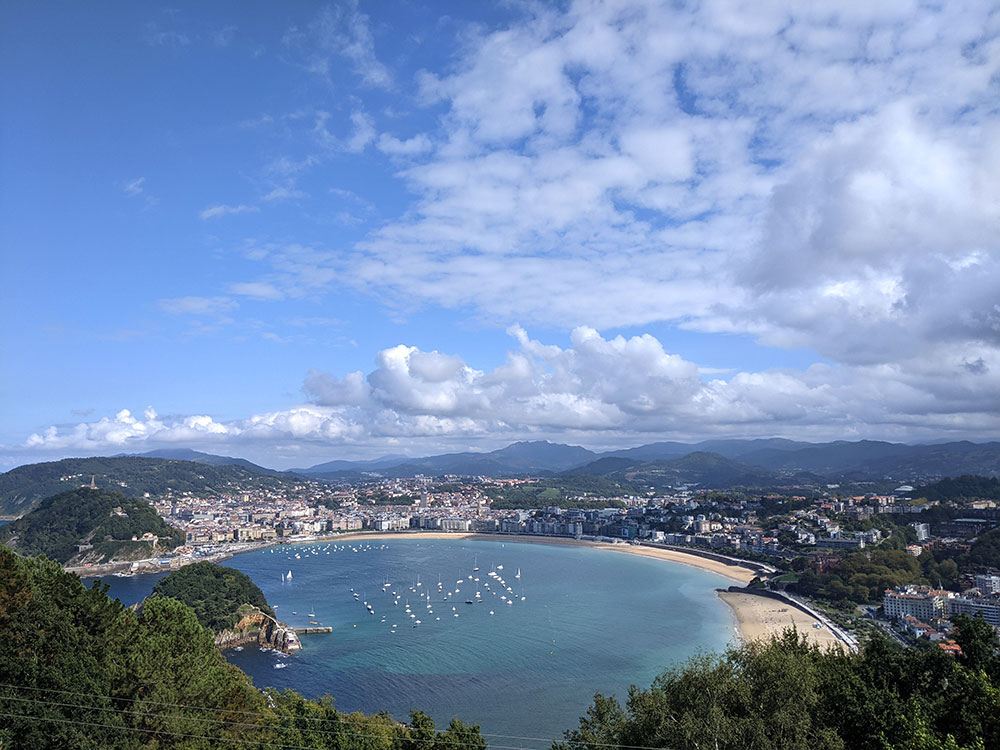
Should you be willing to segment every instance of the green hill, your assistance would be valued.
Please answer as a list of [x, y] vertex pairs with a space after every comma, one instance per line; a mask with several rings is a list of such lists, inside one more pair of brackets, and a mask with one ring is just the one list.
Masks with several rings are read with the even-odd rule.
[[1000, 500], [1000, 479], [993, 477], [987, 477], [972, 475], [965, 475], [954, 478], [947, 478], [929, 485], [917, 487], [910, 493], [912, 497], [921, 497], [937, 501], [992, 500]]
[[288, 483], [301, 482], [301, 477], [285, 474], [278, 474], [238, 465], [210, 465], [188, 461], [132, 456], [112, 457], [76, 458], [21, 466], [0, 475], [0, 516], [16, 516], [28, 512], [44, 498], [94, 482], [97, 488], [119, 492], [129, 497], [158, 496], [189, 493], [199, 495], [257, 488], [279, 488]]
[[[37, 508], [16, 521], [0, 527], [0, 541], [9, 544], [22, 554], [29, 556], [43, 554], [62, 563], [102, 562], [112, 559], [139, 559], [170, 550], [184, 542], [184, 533], [167, 525], [147, 502], [127, 497], [121, 493], [85, 488], [78, 488], [51, 497], [41, 502]], [[156, 542], [140, 539], [147, 532], [159, 538]], [[91, 545], [90, 549], [78, 551], [79, 545]]]
[[157, 582], [153, 589], [153, 596], [174, 598], [192, 608], [201, 624], [217, 633], [233, 626], [239, 621], [238, 611], [244, 604], [253, 606], [272, 617], [276, 616], [261, 591], [248, 576], [240, 571], [208, 562], [200, 562], [179, 569]]

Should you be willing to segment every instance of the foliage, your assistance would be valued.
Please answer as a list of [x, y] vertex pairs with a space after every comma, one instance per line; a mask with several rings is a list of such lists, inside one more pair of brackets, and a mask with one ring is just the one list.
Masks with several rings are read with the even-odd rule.
[[994, 477], [990, 478], [976, 475], [964, 475], [956, 478], [947, 478], [930, 485], [915, 488], [911, 494], [915, 497], [922, 497], [928, 500], [941, 502], [980, 499], [1000, 500], [1000, 478]]
[[[244, 673], [227, 663], [213, 644], [213, 633], [200, 625], [192, 609], [174, 599], [156, 596], [145, 601], [139, 614], [108, 598], [107, 587], [97, 583], [87, 590], [76, 576], [65, 574], [53, 560], [23, 558], [0, 546], [0, 746], [7, 750], [98, 748], [116, 750], [243, 750], [291, 746], [345, 750], [402, 750], [409, 747], [448, 750], [460, 742], [478, 750], [486, 748], [477, 728], [455, 721], [443, 732], [437, 732], [429, 718], [413, 729], [396, 723], [387, 713], [370, 716], [338, 713], [329, 697], [312, 702], [293, 692], [257, 691]], [[416, 736], [432, 738], [433, 742], [416, 742]]]
[[240, 571], [208, 562], [199, 562], [181, 568], [157, 582], [153, 588], [153, 597], [170, 597], [183, 603], [193, 609], [200, 624], [216, 632], [233, 627], [239, 620], [238, 611], [241, 605], [250, 604], [271, 616], [275, 616], [261, 591], [248, 576]]
[[611, 746], [783, 750], [837, 748], [893, 750], [996, 747], [1000, 741], [1000, 692], [985, 674], [962, 665], [936, 648], [899, 651], [877, 637], [859, 654], [820, 650], [791, 630], [782, 636], [732, 647], [721, 655], [702, 655], [660, 675], [649, 689], [631, 688], [624, 708], [613, 698], [598, 695], [577, 729], [565, 732], [565, 742], [554, 744], [554, 750], [599, 750]]
[[487, 485], [484, 489], [494, 509], [527, 509], [558, 505], [584, 509], [612, 507], [623, 507], [623, 503], [612, 498], [637, 494], [638, 489], [629, 483], [613, 481], [602, 477], [583, 475], [572, 475], [542, 479], [536, 482], [512, 485]]
[[26, 555], [43, 554], [64, 563], [76, 555], [76, 546], [84, 541], [94, 544], [96, 553], [111, 554], [118, 548], [114, 545], [101, 547], [105, 541], [130, 541], [133, 536], [141, 537], [144, 533], [149, 532], [161, 538], [160, 549], [169, 550], [185, 542], [183, 532], [167, 525], [147, 502], [126, 497], [120, 493], [84, 488], [78, 488], [48, 498], [35, 509], [20, 519], [0, 527], [0, 542], [14, 541], [19, 552]]
[[977, 570], [987, 568], [1000, 568], [1000, 529], [994, 529], [979, 536], [973, 543], [968, 553], [960, 558], [958, 562], [960, 567], [964, 570]]
[[800, 593], [836, 602], [860, 604], [881, 603], [886, 589], [913, 584], [919, 584], [949, 587], [957, 585], [958, 568], [953, 561], [948, 560], [938, 563], [931, 554], [926, 552], [917, 558], [902, 550], [886, 549], [876, 549], [869, 551], [858, 551], [846, 555], [827, 571], [821, 574], [803, 571], [799, 581], [792, 589]]

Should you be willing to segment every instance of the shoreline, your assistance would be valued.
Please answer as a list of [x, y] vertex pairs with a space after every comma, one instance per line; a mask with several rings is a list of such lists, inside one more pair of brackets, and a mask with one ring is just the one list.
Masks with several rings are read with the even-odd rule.
[[[284, 544], [304, 544], [322, 542], [416, 539], [431, 541], [495, 541], [528, 544], [582, 547], [636, 555], [689, 566], [719, 575], [743, 587], [761, 573], [733, 558], [731, 563], [676, 549], [562, 537], [429, 531], [409, 532], [384, 532], [348, 532], [296, 540], [283, 540], [255, 545], [251, 548], [231, 552], [223, 551], [203, 558], [218, 563], [242, 553]], [[823, 628], [814, 628], [815, 618], [788, 604], [749, 593], [732, 592], [716, 588], [718, 598], [729, 607], [734, 623], [734, 637], [741, 641], [780, 635], [783, 630], [792, 625], [810, 641], [824, 647], [831, 645], [843, 647], [844, 643], [833, 634], [825, 622]], [[86, 574], [86, 578], [101, 578], [111, 573]], [[167, 571], [160, 570], [135, 571], [134, 575]]]
[[638, 555], [663, 561], [683, 564], [720, 575], [745, 586], [759, 574], [756, 570], [736, 563], [729, 564], [695, 554], [672, 549], [622, 543], [618, 544], [591, 540], [560, 537], [452, 532], [398, 532], [348, 533], [318, 538], [314, 541], [349, 540], [388, 540], [404, 538], [434, 540], [492, 541], [584, 547]]
[[[286, 544], [303, 544], [339, 541], [421, 539], [432, 541], [441, 540], [490, 541], [584, 547], [637, 555], [686, 565], [717, 574], [744, 586], [761, 573], [735, 558], [728, 562], [703, 556], [694, 551], [689, 552], [678, 549], [564, 537], [534, 535], [428, 531], [401, 531], [366, 532], [362, 531], [323, 535], [297, 540], [278, 540], [250, 545], [245, 548], [232, 551], [219, 550], [198, 560], [192, 558], [179, 566], [167, 568], [150, 566], [130, 571], [133, 576], [172, 571], [191, 563], [205, 561], [219, 563], [236, 555]], [[81, 578], [102, 578], [132, 566], [132, 562], [102, 563], [103, 569], [63, 567], [64, 571], [75, 573]]]
[[[785, 629], [792, 627], [811, 644], [815, 644], [824, 649], [830, 647], [845, 649], [851, 648], [832, 631], [825, 617], [819, 620], [787, 602], [748, 592], [717, 590], [718, 597], [729, 606], [733, 613], [737, 638], [741, 641], [767, 639], [773, 636], [780, 636]], [[821, 628], [814, 627], [816, 622], [823, 623]]]

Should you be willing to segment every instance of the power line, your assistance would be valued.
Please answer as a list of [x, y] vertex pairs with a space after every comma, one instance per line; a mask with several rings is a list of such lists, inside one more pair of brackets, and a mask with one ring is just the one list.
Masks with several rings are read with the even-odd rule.
[[[249, 711], [197, 706], [142, 699], [119, 697], [59, 689], [17, 685], [6, 683], [0, 683], [0, 688], [8, 688], [16, 690], [28, 690], [135, 703], [143, 703], [153, 705], [218, 713], [226, 713], [272, 719], [281, 718], [280, 714], [271, 714]], [[616, 748], [620, 750], [671, 750], [662, 746], [645, 746], [600, 742], [586, 742], [591, 747]], [[481, 736], [502, 739], [532, 741], [550, 743], [563, 740], [480, 732]], [[309, 717], [297, 716], [297, 720], [365, 725], [363, 722], [346, 718]], [[115, 709], [101, 709], [96, 706], [76, 706], [83, 708], [93, 708], [101, 710], [117, 710]], [[212, 719], [212, 721], [235, 723], [220, 719]], [[43, 703], [48, 701], [35, 701]]]
[[75, 725], [98, 727], [116, 730], [139, 732], [149, 734], [186, 738], [211, 740], [244, 744], [251, 743], [290, 750], [315, 750], [315, 747], [277, 743], [233, 737], [232, 738], [194, 734], [116, 725], [32, 715], [0, 713], [1, 717], [27, 719]]
[[[205, 722], [241, 727], [280, 731], [303, 731], [298, 727], [267, 724], [259, 724], [247, 722], [239, 722], [221, 719], [186, 716], [175, 714], [147, 713], [138, 718], [152, 718], [165, 720], [176, 719]], [[54, 702], [31, 698], [0, 696], [0, 700], [6, 699], [43, 705], [76, 708], [122, 714], [128, 716], [135, 716], [132, 712], [126, 710], [87, 705]], [[326, 735], [379, 739], [383, 735], [363, 733], [349, 730], [341, 732], [318, 729], [306, 729], [305, 731]], [[453, 745], [466, 747], [479, 746], [475, 743], [433, 738], [411, 738], [406, 741]], [[526, 750], [524, 747], [493, 745], [498, 750]], [[308, 717], [298, 717], [287, 717], [293, 720]], [[30, 715], [23, 718], [36, 718]], [[156, 732], [162, 730], [147, 730]]]

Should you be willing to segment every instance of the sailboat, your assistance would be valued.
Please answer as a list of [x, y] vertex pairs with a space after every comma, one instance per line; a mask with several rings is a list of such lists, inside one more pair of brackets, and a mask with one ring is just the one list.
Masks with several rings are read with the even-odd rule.
[[520, 570], [518, 567], [515, 577], [516, 579], [520, 579], [521, 575]]
[[313, 607], [310, 607], [310, 611], [311, 610], [308, 614], [309, 617], [314, 617], [316, 616]]
[[288, 580], [292, 580], [292, 572], [293, 571], [289, 570], [285, 578], [286, 582]]

